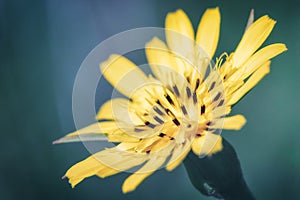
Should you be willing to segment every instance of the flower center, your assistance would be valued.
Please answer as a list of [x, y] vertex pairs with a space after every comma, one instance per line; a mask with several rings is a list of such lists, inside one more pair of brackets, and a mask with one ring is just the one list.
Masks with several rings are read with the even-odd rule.
[[199, 80], [196, 82], [195, 89], [192, 89], [190, 84], [186, 81], [183, 85], [174, 84], [170, 85], [155, 85], [146, 87], [137, 92], [134, 96], [134, 101], [138, 105], [144, 104], [137, 108], [136, 112], [143, 124], [135, 126], [134, 132], [149, 131], [149, 136], [157, 135], [161, 137], [166, 137], [179, 143], [183, 143], [188, 138], [195, 135], [198, 130], [198, 119], [199, 115], [198, 100], [196, 91], [200, 84]]

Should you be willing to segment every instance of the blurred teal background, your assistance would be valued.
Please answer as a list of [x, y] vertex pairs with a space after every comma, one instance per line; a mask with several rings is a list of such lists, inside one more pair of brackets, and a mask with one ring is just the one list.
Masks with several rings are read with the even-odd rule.
[[[284, 42], [290, 50], [273, 60], [270, 74], [234, 108], [233, 113], [243, 113], [248, 119], [246, 126], [240, 131], [227, 131], [223, 134], [235, 148], [240, 158], [245, 178], [257, 199], [300, 199], [300, 144], [299, 120], [300, 106], [299, 80], [300, 24], [299, 5], [297, 1], [209, 1], [192, 0], [184, 1], [145, 1], [137, 0], [133, 1], [51, 0], [46, 1], [32, 0], [23, 1], [11, 0], [0, 0], [0, 42], [1, 58], [0, 77], [1, 105], [0, 174], [0, 200], [27, 199], [73, 199], [125, 199], [129, 200], [142, 199], [146, 200], [161, 199], [212, 199], [203, 196], [193, 188], [182, 165], [170, 173], [160, 170], [142, 183], [135, 192], [124, 195], [121, 192], [122, 181], [129, 175], [125, 173], [104, 179], [93, 177], [88, 179], [72, 189], [66, 180], [59, 179], [70, 166], [90, 155], [82, 144], [51, 145], [52, 141], [75, 129], [72, 116], [72, 88], [76, 73], [87, 54], [100, 42], [117, 33], [133, 28], [149, 26], [163, 27], [166, 14], [179, 8], [184, 9], [190, 17], [195, 28], [205, 8], [219, 6], [222, 14], [221, 36], [216, 56], [225, 51], [232, 51], [238, 43], [244, 30], [250, 9], [254, 7], [256, 17], [268, 14], [277, 20], [277, 25], [266, 43]], [[109, 98], [108, 93], [112, 88], [108, 84], [101, 98], [97, 99], [99, 105]]]

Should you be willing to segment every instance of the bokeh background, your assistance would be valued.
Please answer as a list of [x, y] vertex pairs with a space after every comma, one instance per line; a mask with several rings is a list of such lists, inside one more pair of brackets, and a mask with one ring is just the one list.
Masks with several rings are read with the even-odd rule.
[[[277, 25], [266, 43], [283, 42], [288, 46], [289, 51], [273, 60], [271, 73], [234, 108], [234, 113], [243, 113], [247, 118], [247, 125], [239, 132], [230, 131], [224, 132], [223, 136], [228, 139], [235, 148], [240, 158], [245, 178], [257, 199], [300, 199], [300, 146], [299, 121], [300, 105], [299, 80], [300, 24], [299, 5], [297, 1], [262, 1], [258, 0], [250, 1], [173, 0], [165, 1], [155, 0], [151, 1], [133, 0], [129, 1], [57, 0], [42, 1], [38, 0], [19, 1], [15, 0], [0, 0], [0, 88], [1, 124], [0, 141], [0, 200], [30, 199], [105, 199], [109, 200], [120, 199], [134, 200], [139, 199], [149, 200], [156, 199], [213, 199], [202, 196], [191, 184], [182, 165], [170, 173], [161, 169], [141, 184], [136, 191], [123, 195], [121, 191], [122, 182], [129, 174], [124, 173], [104, 179], [93, 177], [83, 182], [74, 189], [61, 177], [71, 165], [90, 155], [81, 143], [60, 145], [52, 145], [52, 141], [75, 129], [72, 114], [72, 89], [76, 73], [87, 54], [100, 42], [117, 33], [133, 28], [150, 26], [163, 27], [166, 14], [179, 8], [185, 9], [196, 28], [201, 15], [207, 7], [219, 6], [222, 14], [221, 36], [217, 54], [234, 50], [243, 33], [250, 9], [254, 7], [256, 17], [268, 14], [277, 20]], [[101, 97], [96, 101], [99, 105], [109, 98], [109, 92], [113, 89], [108, 85], [100, 91]]]

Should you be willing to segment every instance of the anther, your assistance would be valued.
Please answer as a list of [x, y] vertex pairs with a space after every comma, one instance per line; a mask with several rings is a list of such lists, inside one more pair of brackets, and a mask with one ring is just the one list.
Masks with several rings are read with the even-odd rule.
[[210, 121], [206, 123], [207, 126], [211, 126], [213, 123]]
[[180, 94], [177, 86], [175, 84], [173, 87], [174, 92], [177, 97], [180, 97]]
[[184, 115], [187, 115], [188, 114], [186, 109], [184, 105], [182, 105], [181, 108]]
[[205, 113], [205, 109], [206, 109], [205, 105], [202, 105], [201, 108], [201, 115]]
[[160, 115], [164, 115], [164, 114], [158, 107], [154, 106], [153, 109], [156, 113]]
[[172, 120], [176, 126], [180, 126], [180, 123], [177, 118], [176, 118]]
[[162, 137], [163, 137], [167, 134], [161, 133], [157, 136]]
[[223, 105], [224, 103], [224, 99], [222, 99], [217, 106], [218, 107]]
[[151, 123], [148, 121], [147, 122], [146, 120], [145, 125], [153, 129], [155, 126], [155, 125]]
[[168, 101], [170, 104], [174, 105], [174, 103], [170, 96], [168, 95], [169, 94], [165, 95], [165, 97]]
[[186, 79], [189, 84], [190, 82], [190, 77], [188, 76], [187, 75]]
[[159, 124], [163, 124], [165, 122], [158, 117], [156, 115], [154, 118], [155, 122], [156, 120]]
[[144, 129], [136, 128], [135, 126], [134, 131], [136, 132], [140, 132], [144, 131]]
[[218, 93], [213, 100], [213, 101], [217, 101], [220, 97], [221, 96], [221, 92], [218, 92]]
[[195, 88], [195, 92], [197, 90], [200, 84], [200, 82], [199, 78], [197, 78]]
[[186, 87], [186, 89], [187, 97], [190, 98], [191, 96], [191, 91], [189, 87]]
[[197, 97], [196, 93], [193, 93], [193, 101], [195, 105], [197, 102]]
[[216, 82], [214, 81], [211, 85], [208, 91], [214, 90], [213, 89], [215, 86]]

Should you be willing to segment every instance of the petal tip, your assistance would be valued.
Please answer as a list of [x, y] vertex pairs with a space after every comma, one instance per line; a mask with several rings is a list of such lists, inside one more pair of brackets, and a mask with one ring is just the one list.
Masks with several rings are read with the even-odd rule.
[[215, 144], [213, 148], [207, 155], [208, 156], [212, 156], [212, 155], [217, 153], [223, 150], [223, 146], [221, 142], [220, 144]]
[[122, 192], [125, 194], [131, 192], [135, 190], [135, 187], [130, 186], [132, 185], [126, 184], [126, 179], [122, 186]]
[[104, 72], [108, 65], [109, 64], [111, 63], [119, 57], [122, 55], [115, 54], [111, 54], [108, 58], [108, 59], [100, 63], [100, 68], [102, 73], [104, 73]]
[[211, 8], [206, 9], [206, 11], [210, 11], [220, 13], [220, 10], [218, 6], [217, 7]]
[[241, 116], [241, 120], [243, 121], [242, 126], [242, 127], [246, 124], [247, 120], [242, 114]]
[[164, 168], [168, 171], [169, 171], [169, 172], [174, 170], [175, 169], [177, 165], [175, 165], [172, 163], [168, 165]]
[[182, 9], [178, 9], [173, 13], [178, 14], [185, 14], [185, 13]]
[[153, 37], [150, 41], [146, 43], [145, 48], [146, 46], [146, 50], [148, 48], [152, 49], [160, 46], [159, 44], [163, 42], [157, 37]]
[[53, 145], [60, 144], [62, 143], [62, 138], [60, 138], [52, 142]]
[[287, 46], [284, 44], [282, 44], [283, 48], [283, 51], [281, 52], [284, 52], [288, 50]]
[[264, 15], [266, 16], [261, 17], [262, 19], [274, 26], [277, 22], [277, 21], [272, 18], [268, 15]]

